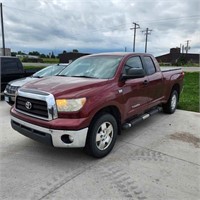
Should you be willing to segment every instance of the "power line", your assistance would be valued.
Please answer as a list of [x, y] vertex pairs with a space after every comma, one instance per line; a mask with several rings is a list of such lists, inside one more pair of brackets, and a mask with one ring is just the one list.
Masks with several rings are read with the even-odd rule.
[[133, 52], [135, 52], [135, 47], [136, 33], [136, 29], [139, 29], [140, 28], [139, 24], [138, 24], [134, 22], [133, 23], [134, 27], [130, 28], [130, 30], [134, 30], [133, 44]]
[[147, 45], [148, 35], [150, 35], [152, 30], [149, 29], [149, 28], [145, 28], [147, 29], [141, 32], [146, 32], [144, 34], [146, 35], [145, 46], [145, 54], [147, 51]]

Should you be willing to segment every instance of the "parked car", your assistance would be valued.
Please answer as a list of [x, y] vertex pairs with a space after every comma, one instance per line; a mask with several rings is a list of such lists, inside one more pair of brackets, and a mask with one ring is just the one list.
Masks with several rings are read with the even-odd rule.
[[18, 57], [4, 56], [0, 56], [0, 63], [1, 73], [0, 71], [1, 77], [1, 91], [0, 96], [1, 94], [1, 100], [3, 100], [4, 96], [4, 91], [8, 82], [24, 77], [30, 76], [34, 73], [38, 71], [38, 69], [31, 70], [33, 69], [28, 70], [24, 70], [23, 66], [21, 62]]
[[69, 64], [65, 63], [67, 64], [59, 64], [53, 65], [46, 67], [45, 68], [40, 70], [32, 75], [32, 76], [15, 80], [8, 83], [4, 91], [4, 94], [5, 100], [8, 104], [13, 105], [15, 101], [15, 94], [17, 90], [25, 84], [34, 80], [36, 80], [43, 77], [56, 75], [62, 71]]
[[21, 62], [18, 58], [14, 57], [2, 56], [0, 57], [1, 65], [1, 100], [3, 96], [3, 91], [4, 91], [6, 86], [9, 81], [19, 78], [24, 77], [24, 70]]
[[171, 114], [175, 112], [183, 84], [184, 73], [181, 68], [178, 68], [161, 71], [159, 64], [153, 56], [149, 54], [123, 53], [107, 53], [103, 54], [95, 54], [77, 59], [66, 68], [55, 78], [48, 77], [28, 84], [18, 90], [15, 106], [11, 110], [11, 124], [13, 129], [26, 136], [40, 142], [58, 147], [70, 148], [75, 147], [84, 147], [87, 152], [93, 156], [98, 158], [106, 156], [113, 148], [118, 134], [120, 134], [121, 128], [129, 128], [141, 121], [160, 111], [162, 106], [164, 112]]

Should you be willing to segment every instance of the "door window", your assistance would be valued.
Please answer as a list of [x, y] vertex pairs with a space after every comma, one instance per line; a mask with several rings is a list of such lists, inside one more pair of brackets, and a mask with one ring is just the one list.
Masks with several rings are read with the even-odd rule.
[[2, 59], [2, 67], [1, 65], [2, 69], [2, 74], [7, 73], [5, 74], [14, 73], [19, 73], [19, 67], [18, 69], [17, 59], [10, 59], [4, 58], [6, 59]]
[[156, 71], [155, 66], [151, 58], [146, 56], [144, 58], [146, 65], [146, 71], [148, 75], [154, 74]]
[[123, 73], [127, 74], [128, 70], [132, 68], [143, 69], [142, 63], [140, 57], [133, 57], [129, 59], [128, 59], [126, 63], [124, 68]]

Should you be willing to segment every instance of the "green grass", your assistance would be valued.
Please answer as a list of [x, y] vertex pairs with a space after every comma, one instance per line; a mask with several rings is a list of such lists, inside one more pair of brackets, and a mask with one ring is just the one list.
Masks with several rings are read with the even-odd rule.
[[59, 63], [59, 59], [57, 58], [42, 58], [44, 63]]
[[178, 105], [178, 109], [186, 110], [189, 111], [200, 112], [199, 107], [199, 99], [200, 101], [199, 92], [199, 81], [200, 73], [198, 72], [185, 72], [184, 82], [184, 86], [182, 94], [181, 92], [180, 100]]
[[44, 68], [46, 66], [24, 66], [22, 67], [26, 70], [33, 69], [38, 69], [39, 70]]
[[200, 67], [200, 64], [194, 63], [186, 63], [188, 64], [184, 64], [183, 67]]

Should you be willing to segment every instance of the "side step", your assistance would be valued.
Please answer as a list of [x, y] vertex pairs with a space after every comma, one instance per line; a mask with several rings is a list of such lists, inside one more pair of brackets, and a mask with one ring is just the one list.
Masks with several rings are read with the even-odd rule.
[[134, 119], [129, 122], [126, 123], [122, 125], [122, 129], [127, 129], [132, 127], [136, 124], [144, 120], [157, 113], [161, 111], [162, 111], [162, 107], [156, 107], [155, 109], [151, 110], [144, 114]]

